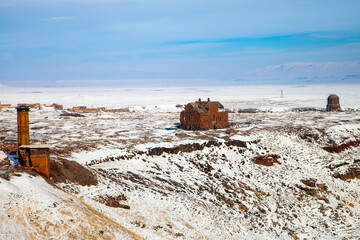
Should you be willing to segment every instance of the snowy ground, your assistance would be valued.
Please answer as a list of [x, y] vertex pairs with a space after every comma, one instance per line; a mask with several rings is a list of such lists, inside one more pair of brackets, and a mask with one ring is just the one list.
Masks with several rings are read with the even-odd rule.
[[[123, 90], [119, 93], [83, 92], [47, 94], [48, 89], [36, 90], [44, 94], [30, 93], [26, 90], [17, 98], [10, 92], [3, 94], [9, 103], [25, 102], [26, 97], [33, 96], [32, 102], [50, 103], [55, 102], [69, 106], [76, 105], [117, 107], [131, 107], [131, 113], [109, 113], [87, 114], [83, 117], [61, 116], [62, 112], [48, 108], [30, 111], [31, 143], [52, 143], [52, 160], [73, 160], [87, 167], [97, 176], [98, 185], [84, 186], [71, 182], [50, 185], [41, 178], [18, 172], [8, 180], [0, 178], [1, 219], [0, 237], [7, 239], [24, 237], [40, 239], [55, 238], [69, 239], [84, 236], [90, 239], [102, 238], [117, 239], [131, 238], [162, 239], [360, 239], [360, 146], [355, 142], [360, 140], [360, 90], [359, 86], [332, 86], [262, 87], [234, 88], [207, 89], [200, 97], [221, 100], [227, 109], [234, 111], [229, 116], [230, 128], [204, 131], [164, 130], [179, 121], [180, 108], [174, 106], [198, 99], [194, 88], [165, 90], [161, 89]], [[0, 110], [0, 143], [10, 147], [16, 143], [16, 110]], [[339, 95], [344, 112], [333, 113], [318, 111], [293, 111], [290, 109], [306, 107], [325, 108], [326, 98], [331, 92]], [[338, 146], [352, 142], [356, 143], [337, 153], [326, 152], [323, 147]], [[130, 208], [109, 206], [103, 203], [106, 198], [118, 199], [119, 203]], [[50, 224], [53, 229], [61, 227], [63, 233], [41, 231]], [[237, 113], [238, 109], [257, 108], [257, 113]], [[259, 164], [258, 160], [270, 159], [274, 165], [268, 166]], [[137, 90], [144, 98], [134, 102]], [[284, 90], [285, 98], [279, 98], [280, 90]], [[0, 150], [0, 159], [6, 159], [5, 155]], [[77, 93], [79, 98], [70, 99]], [[15, 224], [21, 218], [21, 224]], [[151, 98], [152, 92], [157, 93]]]
[[[350, 107], [359, 107], [360, 97], [360, 84], [356, 85], [312, 85], [260, 86], [211, 87], [153, 88], [44, 88], [40, 89], [8, 87], [0, 84], [0, 101], [5, 104], [30, 103], [37, 103], [48, 104], [55, 103], [62, 104], [66, 107], [85, 105], [89, 107], [134, 107], [139, 110], [149, 109], [152, 111], [174, 111], [174, 105], [179, 104], [184, 104], [201, 98], [204, 100], [208, 98], [222, 102], [227, 108], [249, 108], [254, 107], [266, 110], [271, 109], [276, 109], [281, 110], [293, 107], [326, 107], [326, 98], [331, 94], [336, 94], [340, 96], [341, 105], [345, 108]], [[283, 98], [280, 98], [281, 94], [281, 90], [283, 90]]]

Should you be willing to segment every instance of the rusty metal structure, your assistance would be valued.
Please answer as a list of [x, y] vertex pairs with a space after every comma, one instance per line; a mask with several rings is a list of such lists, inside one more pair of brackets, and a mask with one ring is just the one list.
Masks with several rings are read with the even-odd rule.
[[201, 99], [195, 102], [188, 103], [185, 107], [185, 110], [181, 112], [180, 117], [180, 127], [184, 129], [191, 130], [204, 130], [211, 129], [224, 128], [228, 126], [228, 112], [224, 110], [223, 105], [217, 101], [211, 101], [208, 97], [208, 101], [201, 101]]
[[37, 172], [41, 175], [47, 179], [50, 179], [50, 145], [45, 144], [35, 145], [30, 145], [29, 130], [29, 106], [21, 105], [17, 107], [18, 138], [18, 157], [20, 165], [25, 169], [32, 170]]
[[339, 101], [339, 97], [337, 95], [333, 94], [329, 95], [329, 96], [327, 100], [327, 104], [326, 111], [341, 111], [341, 109]]

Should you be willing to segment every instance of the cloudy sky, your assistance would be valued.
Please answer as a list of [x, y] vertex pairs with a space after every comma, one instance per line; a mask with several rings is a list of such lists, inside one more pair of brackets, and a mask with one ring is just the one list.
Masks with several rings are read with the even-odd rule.
[[21, 85], [30, 85], [42, 87], [55, 86], [157, 86], [263, 84], [304, 84], [325, 82], [342, 83], [360, 83], [360, 0], [352, 0], [186, 0], [179, 1], [167, 0], [0, 0], [0, 84], [16, 86]]

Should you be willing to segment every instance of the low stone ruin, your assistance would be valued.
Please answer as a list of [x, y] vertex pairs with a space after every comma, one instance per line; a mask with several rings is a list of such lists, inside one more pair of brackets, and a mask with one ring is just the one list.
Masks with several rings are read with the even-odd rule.
[[339, 102], [339, 97], [337, 95], [333, 94], [332, 94], [328, 97], [327, 108], [326, 106], [326, 111], [341, 111], [340, 103]]

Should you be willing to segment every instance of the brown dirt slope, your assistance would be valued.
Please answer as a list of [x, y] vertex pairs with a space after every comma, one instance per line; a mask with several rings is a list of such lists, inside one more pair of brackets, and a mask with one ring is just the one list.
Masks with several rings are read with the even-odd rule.
[[55, 161], [51, 160], [50, 166], [51, 172], [51, 180], [56, 183], [67, 182], [71, 182], [85, 186], [96, 185], [98, 184], [97, 179], [95, 175], [89, 170], [85, 167], [78, 163], [74, 161], [70, 161], [65, 159], [60, 160], [62, 161]]

